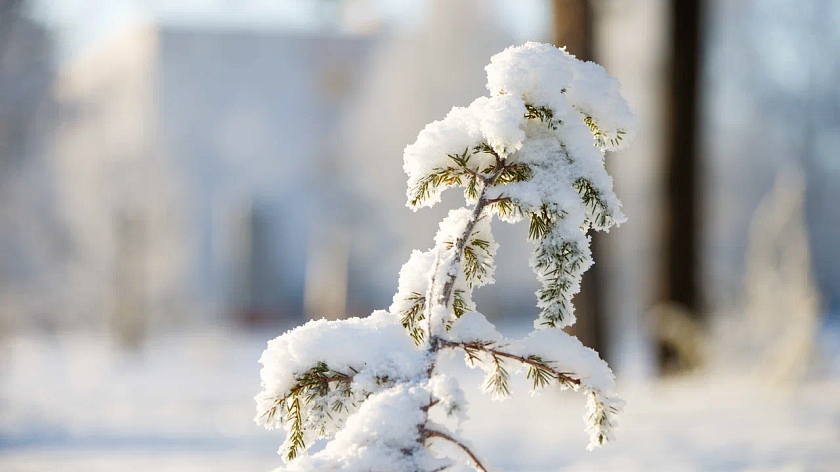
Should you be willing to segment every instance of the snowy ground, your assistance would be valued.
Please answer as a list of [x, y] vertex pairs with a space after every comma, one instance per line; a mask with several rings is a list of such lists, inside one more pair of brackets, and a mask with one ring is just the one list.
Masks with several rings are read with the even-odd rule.
[[[149, 344], [141, 354], [117, 354], [105, 336], [21, 337], [3, 340], [0, 347], [0, 471], [13, 471], [268, 471], [282, 463], [275, 452], [282, 440], [282, 433], [264, 431], [253, 423], [254, 407], [252, 396], [260, 389], [257, 360], [269, 335], [203, 333], [165, 337]], [[814, 380], [799, 388], [773, 387], [728, 379], [700, 377], [662, 383], [629, 383], [620, 377], [627, 404], [616, 443], [590, 453], [585, 450], [588, 439], [582, 428], [583, 400], [574, 394], [547, 394], [531, 399], [524, 382], [514, 383], [514, 398], [498, 405], [478, 393], [479, 373], [466, 369], [460, 359], [451, 360], [452, 365], [464, 372], [463, 386], [471, 400], [470, 421], [463, 425], [463, 434], [492, 465], [509, 472], [536, 472], [613, 470], [625, 472], [698, 471], [800, 472], [840, 470], [840, 379]]]

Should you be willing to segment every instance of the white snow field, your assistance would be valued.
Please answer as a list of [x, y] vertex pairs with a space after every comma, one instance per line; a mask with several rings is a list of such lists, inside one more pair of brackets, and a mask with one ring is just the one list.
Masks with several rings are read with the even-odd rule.
[[[276, 452], [283, 439], [283, 430], [267, 431], [254, 423], [254, 395], [259, 391], [259, 357], [268, 340], [280, 333], [273, 331], [247, 335], [220, 331], [173, 335], [151, 340], [140, 354], [120, 354], [106, 336], [79, 335], [18, 337], [2, 340], [0, 354], [0, 471], [124, 472], [147, 471], [269, 471], [283, 464]], [[617, 371], [619, 388], [627, 402], [614, 442], [592, 452], [585, 450], [589, 439], [582, 429], [583, 398], [579, 394], [545, 392], [540, 396], [516, 395], [502, 403], [494, 402], [478, 389], [484, 373], [467, 369], [460, 357], [445, 361], [456, 371], [471, 407], [461, 433], [496, 471], [519, 472], [589, 471], [653, 472], [666, 471], [834, 472], [840, 469], [840, 378], [835, 374], [794, 387], [702, 375], [671, 381], [632, 382]], [[513, 376], [513, 390], [525, 393], [529, 388], [522, 376]]]

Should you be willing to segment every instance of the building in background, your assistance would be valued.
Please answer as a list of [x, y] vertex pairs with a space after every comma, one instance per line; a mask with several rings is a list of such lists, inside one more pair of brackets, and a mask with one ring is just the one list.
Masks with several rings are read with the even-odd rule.
[[364, 65], [372, 40], [364, 37], [295, 35], [228, 29], [142, 26], [99, 48], [98, 52], [66, 68], [57, 87], [61, 98], [75, 110], [57, 133], [54, 152], [57, 193], [70, 232], [72, 255], [67, 266], [69, 304], [81, 319], [87, 314], [109, 318], [118, 332], [144, 330], [143, 325], [178, 322], [224, 321], [238, 315], [250, 320], [302, 319], [308, 242], [322, 231], [330, 202], [349, 201], [338, 176], [325, 170], [334, 167], [328, 139], [341, 118], [341, 111]]
[[[67, 324], [105, 322], [131, 344], [153, 325], [232, 321], [297, 323], [307, 318], [361, 316], [390, 304], [399, 268], [413, 248], [429, 245], [444, 208], [414, 216], [404, 205], [402, 150], [426, 123], [443, 117], [453, 104], [465, 105], [484, 93], [486, 59], [509, 44], [498, 24], [465, 3], [434, 2], [425, 23], [416, 30], [384, 37], [278, 33], [264, 30], [154, 25], [138, 26], [99, 47], [96, 53], [66, 67], [58, 86], [61, 98], [75, 110], [62, 126], [54, 143], [56, 187], [71, 238], [72, 256], [64, 269], [71, 282], [65, 289], [73, 314], [54, 312]], [[504, 293], [485, 291], [494, 311], [513, 310], [529, 317], [533, 310], [533, 277], [526, 261], [531, 248], [524, 240], [523, 229], [502, 228], [501, 239], [518, 241], [500, 259], [516, 261]], [[453, 32], [470, 21], [472, 36], [463, 39]], [[452, 31], [455, 36], [437, 35], [437, 31]]]

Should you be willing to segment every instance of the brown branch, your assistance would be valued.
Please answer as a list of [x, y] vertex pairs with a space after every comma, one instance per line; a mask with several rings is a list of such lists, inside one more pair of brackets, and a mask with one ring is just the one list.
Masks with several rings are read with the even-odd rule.
[[489, 184], [491, 176], [487, 176], [476, 171], [468, 167], [465, 166], [460, 169], [468, 174], [484, 183], [485, 185]]
[[[326, 378], [324, 383], [328, 384], [335, 382], [344, 383], [348, 383], [352, 382], [353, 378], [344, 374], [338, 373], [341, 377]], [[303, 384], [292, 388], [288, 396], [297, 395], [303, 390], [311, 387], [314, 383], [312, 384]], [[387, 382], [387, 376], [385, 379]]]
[[511, 202], [511, 199], [508, 197], [497, 197], [499, 198], [489, 199], [487, 200], [487, 204], [489, 205], [502, 202]]
[[577, 385], [581, 384], [581, 380], [569, 376], [569, 373], [560, 372], [552, 368], [545, 362], [538, 361], [525, 357], [509, 353], [489, 347], [494, 343], [475, 342], [465, 343], [460, 343], [439, 339], [436, 344], [441, 348], [459, 348], [466, 351], [471, 350], [487, 352], [495, 356], [515, 360], [523, 364], [529, 365], [538, 368], [547, 370], [559, 380]]
[[[435, 259], [428, 284], [426, 296], [425, 315], [428, 325], [427, 333], [429, 341], [429, 350], [433, 352], [437, 350], [437, 346], [434, 344], [437, 337], [433, 336], [432, 327], [432, 303], [437, 274], [440, 263], [440, 251], [436, 251]], [[427, 369], [427, 377], [430, 378], [433, 372], [435, 365], [434, 358]]]
[[426, 412], [431, 408], [438, 404], [440, 401], [439, 399], [435, 399], [431, 401], [430, 402], [430, 403], [422, 407], [421, 408], [422, 411]]
[[487, 470], [470, 449], [466, 445], [454, 438], [442, 432], [428, 429], [424, 429], [424, 436], [427, 438], [434, 438], [436, 437], [447, 441], [459, 447], [464, 452], [465, 452], [474, 463], [477, 469], [481, 472], [487, 472]]

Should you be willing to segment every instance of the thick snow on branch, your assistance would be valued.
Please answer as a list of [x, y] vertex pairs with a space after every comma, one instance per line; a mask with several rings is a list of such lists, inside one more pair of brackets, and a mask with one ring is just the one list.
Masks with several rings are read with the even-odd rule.
[[[486, 69], [488, 76], [487, 89], [494, 95], [510, 94], [520, 96], [528, 103], [550, 108], [556, 117], [562, 119], [573, 116], [569, 109], [573, 108], [585, 118], [589, 117], [604, 136], [606, 149], [613, 150], [624, 147], [627, 139], [635, 133], [636, 123], [627, 103], [621, 95], [619, 82], [607, 74], [603, 67], [593, 62], [582, 62], [562, 49], [556, 48], [548, 44], [527, 43], [519, 47], [511, 47], [493, 57]], [[623, 139], [612, 142], [619, 134], [624, 135]]]
[[[478, 97], [468, 108], [454, 107], [444, 119], [428, 124], [419, 134], [416, 142], [406, 147], [404, 154], [404, 169], [408, 177], [408, 206], [415, 210], [424, 206], [431, 206], [440, 201], [440, 194], [446, 188], [460, 185], [470, 179], [464, 172], [453, 175], [444, 172], [450, 168], [460, 171], [461, 167], [477, 173], [495, 163], [493, 155], [473, 152], [476, 147], [485, 142], [496, 152], [504, 156], [519, 149], [526, 136], [522, 128], [525, 121], [526, 108], [522, 100], [513, 96]], [[456, 167], [452, 157], [465, 154], [471, 159], [465, 165]], [[429, 183], [429, 178], [436, 178], [435, 182]]]
[[349, 418], [346, 425], [322, 451], [293, 461], [277, 471], [298, 472], [368, 472], [377, 471], [400, 472], [415, 472], [419, 470], [433, 470], [449, 463], [432, 457], [431, 453], [422, 447], [421, 427], [427, 418], [422, 408], [430, 403], [430, 394], [427, 386], [403, 384], [368, 397], [357, 413]]
[[473, 312], [462, 316], [448, 333], [449, 347], [459, 347], [464, 350], [466, 364], [471, 367], [480, 367], [487, 374], [483, 387], [484, 391], [491, 394], [495, 400], [503, 400], [512, 393], [506, 387], [508, 372], [525, 371], [528, 378], [533, 380], [532, 395], [554, 384], [563, 389], [571, 389], [587, 394], [587, 412], [584, 416], [585, 427], [590, 436], [589, 450], [613, 439], [613, 433], [617, 426], [617, 417], [623, 409], [624, 403], [618, 395], [613, 372], [595, 351], [583, 345], [577, 338], [559, 330], [538, 330], [519, 340], [505, 339], [483, 315]]
[[[288, 459], [295, 458], [298, 449], [305, 450], [318, 437], [331, 437], [344, 423], [345, 418], [369, 395], [400, 381], [407, 381], [424, 377], [429, 361], [427, 353], [415, 346], [400, 325], [397, 318], [384, 311], [376, 311], [370, 317], [333, 321], [321, 320], [309, 322], [271, 341], [260, 359], [263, 390], [255, 398], [257, 405], [257, 422], [271, 429], [281, 426], [287, 430], [287, 441], [281, 448]], [[300, 434], [300, 446], [293, 443], [295, 433]]]

